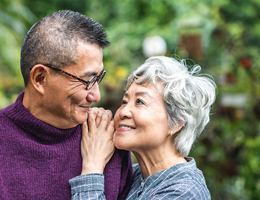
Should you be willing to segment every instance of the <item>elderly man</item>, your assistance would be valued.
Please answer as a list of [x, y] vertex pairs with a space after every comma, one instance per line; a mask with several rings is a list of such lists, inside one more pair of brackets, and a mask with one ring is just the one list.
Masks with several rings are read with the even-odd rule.
[[[87, 119], [92, 102], [98, 102], [100, 98], [99, 84], [105, 74], [102, 58], [102, 48], [109, 45], [103, 28], [99, 23], [76, 12], [63, 10], [44, 17], [31, 28], [24, 41], [21, 52], [21, 71], [24, 79], [25, 89], [18, 97], [16, 102], [5, 108], [0, 110], [0, 199], [47, 199], [52, 200], [56, 199], [65, 200], [71, 198], [69, 180], [74, 177], [80, 175], [82, 168], [82, 161], [80, 149], [81, 131], [81, 126]], [[124, 199], [129, 189], [132, 178], [131, 161], [129, 152], [116, 150], [104, 171], [105, 181], [105, 194], [108, 199]]]

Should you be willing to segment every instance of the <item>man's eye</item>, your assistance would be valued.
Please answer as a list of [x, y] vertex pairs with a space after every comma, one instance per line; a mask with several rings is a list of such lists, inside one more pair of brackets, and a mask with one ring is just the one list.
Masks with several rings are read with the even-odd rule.
[[127, 101], [126, 100], [122, 100], [121, 105], [127, 104]]
[[93, 76], [89, 78], [86, 79], [88, 80], [84, 79], [82, 80], [85, 80], [87, 82], [93, 82], [95, 80], [95, 76]]

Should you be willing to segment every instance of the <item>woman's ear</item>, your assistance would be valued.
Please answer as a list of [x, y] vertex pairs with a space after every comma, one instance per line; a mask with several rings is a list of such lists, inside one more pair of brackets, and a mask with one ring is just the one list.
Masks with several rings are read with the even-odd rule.
[[179, 125], [170, 129], [170, 136], [172, 136], [179, 132], [182, 128], [183, 126], [183, 124], [179, 124]]
[[44, 87], [46, 83], [46, 80], [47, 70], [45, 66], [38, 64], [40, 65], [36, 65], [31, 69], [30, 74], [30, 79], [31, 83], [36, 90], [41, 94], [43, 95], [45, 91], [45, 87]]

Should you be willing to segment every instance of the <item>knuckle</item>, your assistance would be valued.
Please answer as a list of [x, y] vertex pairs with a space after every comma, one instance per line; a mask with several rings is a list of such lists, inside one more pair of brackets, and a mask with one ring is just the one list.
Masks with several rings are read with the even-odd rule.
[[104, 112], [105, 109], [101, 107], [99, 108], [98, 108], [100, 112]]

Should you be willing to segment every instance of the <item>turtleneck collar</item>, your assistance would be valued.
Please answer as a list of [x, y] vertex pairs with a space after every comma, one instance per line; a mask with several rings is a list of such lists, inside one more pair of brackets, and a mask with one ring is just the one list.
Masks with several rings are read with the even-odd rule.
[[26, 109], [22, 103], [24, 94], [24, 92], [22, 92], [18, 97], [16, 101], [12, 104], [6, 108], [6, 115], [19, 127], [25, 130], [29, 135], [30, 133], [30, 137], [34, 137], [36, 140], [40, 140], [42, 144], [43, 143], [49, 144], [52, 143], [58, 143], [63, 141], [69, 138], [74, 136], [75, 134], [79, 132], [78, 129], [80, 129], [80, 125], [77, 126], [73, 128], [67, 129], [60, 129], [46, 123], [40, 120], [35, 117]]

